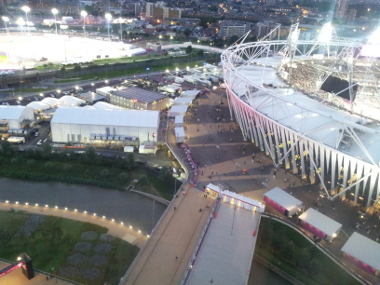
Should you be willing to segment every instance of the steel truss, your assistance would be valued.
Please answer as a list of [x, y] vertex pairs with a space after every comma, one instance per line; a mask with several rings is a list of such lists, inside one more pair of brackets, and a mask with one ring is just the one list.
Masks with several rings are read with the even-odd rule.
[[[325, 193], [329, 199], [342, 198], [350, 198], [356, 203], [361, 203], [367, 210], [380, 195], [380, 178], [379, 157], [373, 151], [368, 149], [368, 142], [363, 140], [370, 137], [375, 141], [380, 141], [380, 136], [378, 131], [358, 121], [348, 120], [338, 116], [333, 116], [317, 110], [312, 106], [298, 104], [290, 101], [284, 96], [265, 86], [258, 80], [252, 80], [246, 72], [241, 72], [245, 67], [256, 65], [259, 58], [261, 70], [273, 69], [279, 72], [287, 65], [295, 63], [310, 62], [314, 60], [310, 49], [318, 50], [318, 43], [314, 41], [298, 41], [298, 26], [292, 26], [288, 40], [261, 41], [253, 43], [236, 43], [222, 53], [221, 57], [229, 104], [231, 117], [237, 121], [241, 129], [245, 140], [249, 140], [269, 156], [276, 167], [284, 167], [312, 184], [318, 184]], [[329, 43], [329, 55], [325, 60], [330, 62], [333, 70], [327, 66], [322, 64], [315, 69], [325, 75], [320, 78], [322, 84], [326, 77], [333, 72], [347, 79], [350, 84], [350, 88], [356, 84], [353, 79], [358, 69], [366, 74], [363, 78], [370, 81], [377, 87], [377, 78], [373, 79], [369, 74], [367, 65], [363, 68], [354, 65], [355, 57], [362, 44], [345, 40], [336, 40]], [[292, 122], [292, 118], [289, 106], [296, 105], [302, 110], [298, 115], [304, 118], [310, 118], [316, 115], [315, 121], [319, 118], [328, 119], [328, 122], [306, 132], [301, 131], [296, 127], [297, 121]], [[313, 134], [325, 129], [335, 129], [337, 136], [336, 142], [332, 145], [313, 139]], [[269, 63], [275, 49], [283, 58], [276, 67]], [[287, 116], [288, 125], [275, 120], [273, 114], [280, 111]], [[350, 153], [344, 150], [353, 145], [360, 149], [360, 156]], [[267, 96], [265, 100], [258, 101], [257, 90], [264, 91]], [[300, 46], [310, 47], [305, 52], [301, 52]], [[345, 66], [336, 72], [333, 66]], [[270, 109], [265, 113], [260, 111], [265, 107]], [[369, 69], [373, 70], [372, 64]]]

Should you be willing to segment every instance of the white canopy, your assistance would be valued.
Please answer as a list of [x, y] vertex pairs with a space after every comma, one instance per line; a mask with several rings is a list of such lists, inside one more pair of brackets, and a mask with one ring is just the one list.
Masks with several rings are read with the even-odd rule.
[[312, 208], [310, 208], [298, 217], [300, 220], [304, 221], [329, 236], [333, 236], [339, 232], [342, 226], [343, 225], [339, 223], [316, 210]]
[[181, 97], [177, 98], [174, 102], [174, 105], [184, 105], [188, 106], [192, 103], [193, 99], [194, 98], [188, 97]]
[[232, 192], [228, 190], [225, 190], [221, 192], [221, 193], [223, 197], [223, 200], [227, 202], [231, 202], [233, 198], [235, 200], [234, 203], [235, 204], [245, 209], [252, 210], [255, 206], [257, 210], [258, 211], [263, 212], [265, 207], [260, 202], [236, 193], [237, 192]]
[[180, 115], [184, 116], [186, 114], [188, 107], [189, 106], [183, 105], [174, 105], [170, 108], [168, 116], [170, 117], [174, 117]]
[[49, 105], [51, 107], [49, 108], [53, 108], [57, 107], [58, 103], [59, 105], [59, 100], [55, 98], [49, 97], [45, 98], [40, 102], [42, 102]]
[[346, 253], [368, 265], [379, 271], [380, 271], [380, 244], [358, 233], [354, 232], [345, 244], [341, 250], [342, 252]]
[[278, 187], [276, 187], [264, 194], [264, 196], [265, 196], [272, 200], [276, 203], [290, 212], [295, 208], [299, 208], [302, 206], [303, 202], [294, 197]]
[[124, 109], [115, 105], [104, 102], [98, 102], [93, 105], [93, 107], [94, 107], [98, 109]]
[[51, 108], [49, 104], [39, 101], [34, 101], [32, 102], [28, 104], [27, 103], [27, 107], [29, 107], [33, 109], [34, 110], [46, 110]]
[[86, 103], [84, 100], [77, 98], [73, 96], [71, 96], [65, 95], [59, 99], [59, 105], [62, 106], [79, 106]]

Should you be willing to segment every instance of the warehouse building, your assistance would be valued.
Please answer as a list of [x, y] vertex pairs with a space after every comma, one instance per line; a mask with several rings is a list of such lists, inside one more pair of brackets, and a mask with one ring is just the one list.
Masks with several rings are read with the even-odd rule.
[[0, 106], [0, 133], [2, 133], [2, 137], [5, 134], [27, 134], [29, 130], [33, 125], [35, 121], [34, 113], [32, 108], [24, 106]]
[[91, 144], [97, 146], [122, 147], [126, 145], [137, 145], [141, 142], [149, 141], [158, 131], [159, 123], [159, 111], [154, 111], [105, 109], [91, 108], [63, 108], [57, 109], [51, 122], [52, 140], [57, 143], [72, 143]]
[[142, 89], [135, 87], [131, 87], [115, 91], [111, 91], [109, 95], [109, 103], [125, 108], [129, 109], [150, 110], [156, 110], [160, 111], [169, 107], [169, 98], [164, 95], [154, 92]]

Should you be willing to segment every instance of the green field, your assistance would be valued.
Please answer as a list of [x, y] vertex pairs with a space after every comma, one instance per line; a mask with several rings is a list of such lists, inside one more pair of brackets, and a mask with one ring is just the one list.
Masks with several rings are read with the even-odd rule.
[[85, 284], [92, 285], [117, 284], [135, 258], [140, 249], [120, 239], [105, 235], [107, 229], [96, 225], [57, 217], [32, 214], [20, 211], [0, 211], [0, 257], [14, 262], [21, 253], [26, 253], [32, 258], [33, 266], [38, 269], [48, 273], [53, 273], [51, 268], [55, 268], [55, 273], [59, 276]]
[[311, 243], [304, 237], [289, 227], [277, 221], [266, 218], [262, 218], [260, 224], [259, 233], [254, 254], [256, 254], [283, 271], [305, 284], [311, 285], [330, 284], [354, 285], [361, 284], [351, 276], [317, 248], [315, 244]]

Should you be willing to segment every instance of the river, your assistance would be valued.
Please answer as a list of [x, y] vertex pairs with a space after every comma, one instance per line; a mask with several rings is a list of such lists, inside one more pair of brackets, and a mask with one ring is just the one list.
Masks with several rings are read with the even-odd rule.
[[[38, 203], [42, 205], [48, 204], [52, 206], [67, 207], [73, 209], [95, 213], [123, 222], [127, 225], [131, 225], [135, 228], [140, 229], [145, 233], [150, 233], [154, 226], [165, 211], [166, 206], [158, 202], [154, 202], [150, 199], [139, 194], [131, 192], [100, 188], [92, 186], [69, 184], [53, 182], [35, 182], [4, 178], [0, 178], [0, 200], [18, 201], [21, 203]], [[266, 285], [267, 284], [286, 285], [290, 284], [272, 271], [253, 260], [251, 276], [253, 276], [250, 284]]]
[[26, 202], [31, 203], [47, 204], [52, 206], [67, 207], [72, 209], [76, 208], [80, 211], [85, 211], [112, 218], [127, 225], [132, 225], [135, 229], [139, 229], [146, 234], [150, 233], [154, 226], [165, 211], [166, 206], [158, 202], [154, 202], [150, 199], [139, 194], [127, 191], [122, 191], [84, 185], [80, 185], [50, 182], [34, 182], [4, 178], [0, 178], [0, 200], [18, 201], [22, 203]]

